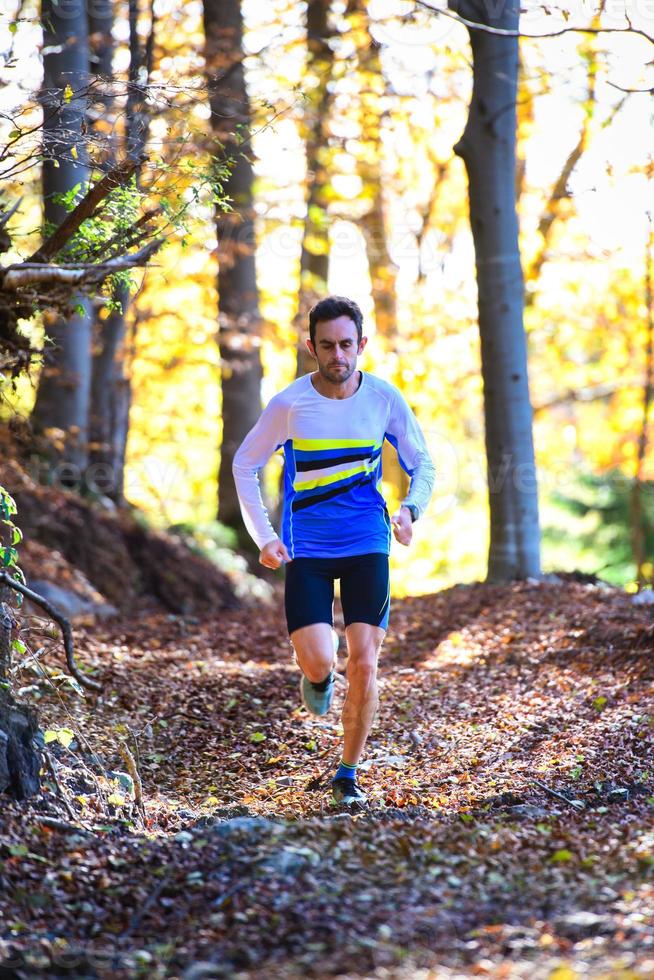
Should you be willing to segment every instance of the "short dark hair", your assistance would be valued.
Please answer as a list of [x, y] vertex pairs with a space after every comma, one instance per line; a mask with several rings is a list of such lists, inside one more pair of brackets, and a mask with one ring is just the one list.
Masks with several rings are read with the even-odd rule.
[[311, 342], [315, 345], [315, 337], [316, 323], [324, 321], [329, 321], [344, 315], [349, 317], [355, 324], [357, 331], [357, 342], [361, 344], [362, 336], [363, 315], [357, 303], [347, 297], [332, 295], [321, 300], [313, 306], [309, 314], [309, 330]]

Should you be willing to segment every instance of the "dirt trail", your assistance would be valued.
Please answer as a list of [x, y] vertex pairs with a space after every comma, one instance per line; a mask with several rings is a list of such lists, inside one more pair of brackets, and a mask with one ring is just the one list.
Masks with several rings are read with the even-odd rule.
[[[326, 720], [312, 720], [299, 705], [297, 668], [293, 665], [280, 603], [203, 618], [143, 613], [139, 619], [78, 631], [79, 657], [103, 678], [104, 694], [83, 699], [60, 680], [57, 689], [32, 677], [45, 724], [74, 732], [72, 745], [49, 743], [65, 803], [52, 780], [42, 801], [5, 808], [0, 843], [0, 947], [7, 977], [379, 976], [654, 977], [654, 658], [651, 607], [636, 605], [621, 592], [572, 583], [461, 586], [430, 596], [395, 602], [381, 663], [381, 708], [360, 779], [370, 793], [371, 811], [353, 816], [332, 807], [325, 789], [340, 747], [338, 706]], [[137, 812], [125, 777], [106, 778], [106, 772], [126, 770], [117, 748], [123, 739], [137, 757], [144, 791], [145, 821]], [[67, 830], [75, 815], [91, 832]], [[39, 816], [47, 812], [62, 823], [44, 827]]]

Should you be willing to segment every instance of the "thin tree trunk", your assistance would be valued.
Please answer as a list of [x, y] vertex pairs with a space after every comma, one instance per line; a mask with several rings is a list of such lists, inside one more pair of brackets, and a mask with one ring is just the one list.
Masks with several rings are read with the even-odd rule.
[[[42, 183], [45, 221], [57, 226], [66, 215], [65, 207], [53, 200], [53, 195], [66, 193], [78, 184], [85, 185], [90, 178], [83, 130], [88, 79], [88, 35], [85, 6], [81, 1], [67, 5], [65, 10], [54, 0], [42, 0], [42, 17], [44, 40], [44, 77], [41, 95], [44, 115]], [[51, 435], [49, 453], [53, 466], [61, 462], [69, 464], [58, 469], [58, 479], [64, 486], [81, 486], [88, 457], [88, 420], [91, 380], [91, 345], [92, 307], [87, 299], [78, 296], [73, 302], [79, 311], [69, 319], [57, 317], [46, 328], [53, 345], [47, 346], [32, 417], [35, 432]]]
[[212, 130], [217, 144], [215, 153], [217, 160], [232, 159], [233, 165], [229, 176], [223, 183], [223, 189], [232, 202], [233, 211], [226, 213], [217, 207], [219, 321], [218, 340], [221, 360], [222, 414], [223, 427], [218, 484], [218, 520], [236, 529], [243, 543], [249, 540], [244, 527], [232, 474], [232, 465], [235, 451], [260, 414], [262, 372], [260, 354], [261, 324], [255, 262], [255, 237], [253, 195], [253, 169], [249, 144], [242, 139], [249, 134], [250, 112], [243, 65], [243, 26], [239, 0], [204, 0], [205, 57]]
[[[96, 323], [97, 342], [93, 365], [91, 421], [91, 461], [93, 465], [88, 476], [91, 488], [107, 495], [119, 504], [124, 503], [124, 471], [131, 399], [131, 387], [125, 361], [126, 339], [126, 323], [130, 302], [129, 288], [122, 286], [115, 290], [113, 300], [116, 305], [106, 317]], [[140, 159], [147, 143], [149, 119], [145, 96], [147, 83], [152, 67], [155, 20], [153, 7], [150, 3], [151, 26], [146, 45], [142, 44], [138, 31], [139, 0], [128, 0], [130, 61], [128, 93], [125, 110], [125, 154], [132, 159]], [[113, 0], [103, 0], [93, 10], [89, 23], [92, 37], [102, 37], [105, 43], [97, 52], [97, 73], [107, 77], [112, 75], [113, 49], [111, 34], [113, 11]], [[136, 182], [140, 183], [140, 170], [136, 170]], [[115, 145], [111, 149], [114, 161], [117, 150]]]
[[[121, 309], [114, 309], [103, 318], [97, 310], [94, 327], [93, 364], [89, 428], [90, 432], [89, 475], [90, 488], [117, 500], [122, 498], [122, 487], [118, 483], [112, 446], [112, 434], [114, 430], [115, 372], [115, 355], [125, 328], [122, 304], [126, 299], [126, 292], [123, 288], [113, 299], [121, 304]], [[112, 34], [114, 10], [113, 0], [100, 0], [88, 9], [91, 56], [90, 63], [91, 71], [99, 80], [107, 93], [113, 76], [114, 43]], [[96, 97], [102, 111], [100, 116], [105, 120], [112, 117], [115, 98], [108, 93]], [[106, 168], [116, 164], [118, 154], [116, 135], [106, 143]]]
[[[150, 115], [146, 100], [146, 90], [153, 68], [156, 17], [153, 0], [149, 0], [150, 28], [145, 47], [140, 41], [137, 28], [139, 9], [139, 0], [129, 0], [130, 46], [129, 90], [126, 109], [126, 150], [128, 158], [139, 159], [145, 153], [149, 132]], [[115, 349], [114, 366], [114, 401], [112, 439], [112, 452], [117, 491], [116, 500], [121, 503], [124, 498], [124, 476], [132, 394], [129, 350], [134, 351], [136, 322], [132, 322], [131, 343], [127, 344], [126, 318], [130, 302], [129, 290], [125, 290], [117, 296], [123, 312], [122, 322], [117, 322], [109, 343]], [[136, 170], [136, 187], [141, 185], [141, 167]]]
[[[645, 261], [645, 300], [647, 337], [645, 355], [645, 379], [643, 387], [643, 401], [641, 426], [638, 439], [635, 477], [632, 485], [630, 501], [630, 514], [632, 549], [636, 570], [636, 579], [638, 590], [652, 580], [645, 575], [644, 567], [648, 559], [646, 552], [646, 518], [643, 505], [643, 476], [649, 436], [649, 417], [654, 391], [654, 310], [653, 306], [654, 290], [652, 280], [652, 255], [654, 248], [654, 224], [648, 212], [649, 232], [646, 244]], [[654, 166], [650, 165], [650, 178], [654, 170]]]
[[[515, 203], [516, 171], [516, 95], [519, 45], [515, 37], [493, 34], [474, 28], [469, 29], [473, 58], [473, 92], [466, 128], [454, 150], [464, 160], [469, 180], [470, 216], [476, 255], [490, 517], [489, 582], [507, 581], [540, 575], [540, 542], [537, 489], [532, 432], [532, 414], [528, 384], [526, 339], [523, 324], [523, 281], [518, 242], [518, 224]], [[519, 23], [519, 6], [516, 0], [491, 8], [481, 0], [450, 0], [450, 6], [469, 20], [495, 27], [517, 30]]]
[[[361, 36], [363, 46], [359, 53], [359, 68], [361, 76], [361, 93], [359, 99], [360, 125], [359, 151], [357, 159], [357, 170], [362, 182], [362, 199], [370, 201], [370, 206], [360, 218], [359, 226], [364, 238], [374, 307], [376, 332], [376, 345], [386, 352], [395, 351], [397, 346], [397, 299], [396, 288], [397, 270], [388, 250], [383, 178], [383, 148], [381, 133], [383, 110], [381, 102], [388, 89], [380, 58], [380, 47], [370, 33], [368, 26], [369, 20], [366, 4], [361, 0], [349, 0], [348, 15], [355, 36]], [[398, 498], [403, 499], [408, 489], [408, 478], [401, 466], [397, 453], [386, 439], [382, 449], [382, 469], [385, 481], [392, 486]]]
[[305, 119], [303, 124], [306, 156], [306, 208], [300, 260], [300, 285], [296, 320], [298, 339], [296, 375], [298, 377], [315, 370], [315, 362], [307, 350], [305, 342], [308, 313], [311, 307], [326, 294], [329, 266], [328, 190], [329, 186], [329, 120], [332, 98], [329, 86], [334, 56], [327, 42], [332, 33], [329, 23], [331, 0], [309, 0], [307, 7], [307, 56], [305, 79], [312, 82], [305, 89]]

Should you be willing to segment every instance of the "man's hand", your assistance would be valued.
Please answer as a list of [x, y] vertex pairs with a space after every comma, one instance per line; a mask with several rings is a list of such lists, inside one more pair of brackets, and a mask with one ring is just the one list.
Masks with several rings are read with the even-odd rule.
[[269, 542], [261, 549], [259, 560], [262, 565], [272, 569], [276, 569], [284, 562], [291, 561], [286, 546], [278, 537]]
[[393, 533], [396, 540], [401, 544], [407, 546], [411, 543], [412, 537], [412, 519], [410, 511], [402, 505], [397, 512], [391, 517], [391, 521], [393, 528]]

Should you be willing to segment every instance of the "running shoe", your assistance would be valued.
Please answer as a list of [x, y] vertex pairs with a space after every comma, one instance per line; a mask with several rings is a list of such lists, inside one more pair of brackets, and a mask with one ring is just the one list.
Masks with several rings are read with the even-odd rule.
[[332, 639], [334, 651], [334, 660], [330, 674], [324, 683], [324, 689], [318, 689], [303, 675], [300, 682], [300, 694], [303, 705], [311, 714], [318, 716], [324, 716], [329, 710], [332, 704], [337, 676], [335, 672], [336, 660], [339, 644], [339, 638], [337, 632], [332, 629]]
[[335, 673], [332, 669], [329, 676], [324, 683], [325, 685], [324, 690], [317, 689], [303, 674], [300, 683], [300, 694], [303, 705], [312, 715], [322, 716], [328, 713], [331, 706], [333, 699], [335, 687]]
[[361, 788], [354, 779], [344, 777], [333, 779], [331, 784], [333, 798], [335, 802], [343, 805], [363, 807], [367, 804], [367, 797]]

